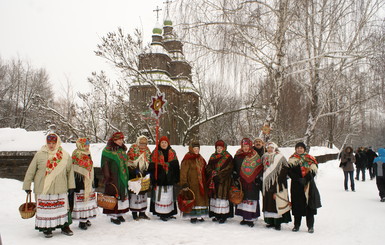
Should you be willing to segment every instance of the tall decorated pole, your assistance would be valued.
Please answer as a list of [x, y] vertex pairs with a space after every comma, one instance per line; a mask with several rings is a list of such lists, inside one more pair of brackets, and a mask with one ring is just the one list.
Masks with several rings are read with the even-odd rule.
[[165, 94], [161, 92], [158, 91], [156, 95], [151, 97], [151, 102], [149, 106], [155, 119], [156, 123], [156, 140], [155, 145], [156, 143], [155, 154], [155, 180], [157, 180], [158, 174], [158, 160], [159, 154], [158, 150], [159, 140], [159, 124], [160, 116], [166, 112], [165, 110], [165, 106], [167, 102], [165, 98]]

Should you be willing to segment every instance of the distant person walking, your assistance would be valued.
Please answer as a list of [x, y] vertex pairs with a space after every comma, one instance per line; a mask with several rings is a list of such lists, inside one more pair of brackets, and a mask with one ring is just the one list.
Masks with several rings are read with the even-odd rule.
[[347, 146], [341, 154], [341, 161], [340, 166], [342, 169], [344, 173], [344, 187], [345, 191], [348, 191], [348, 181], [350, 176], [350, 186], [352, 191], [354, 192], [355, 190], [354, 177], [353, 178], [354, 172], [354, 168], [353, 164], [356, 160], [354, 155], [353, 152], [353, 148], [349, 146]]
[[381, 200], [381, 202], [385, 202], [385, 149], [383, 148], [378, 149], [379, 157], [375, 158], [374, 161], [373, 167], [375, 176], [376, 176], [376, 181], [377, 187], [379, 191], [379, 195]]
[[374, 179], [375, 175], [374, 173], [373, 164], [375, 158], [379, 156], [373, 151], [371, 146], [368, 146], [370, 147], [366, 150], [366, 154], [368, 159], [368, 163], [367, 168], [369, 172], [369, 175], [371, 180]]
[[355, 156], [356, 160], [356, 180], [359, 180], [359, 174], [361, 171], [362, 175], [362, 181], [365, 181], [365, 172], [367, 165], [368, 159], [363, 147], [359, 147], [356, 152]]

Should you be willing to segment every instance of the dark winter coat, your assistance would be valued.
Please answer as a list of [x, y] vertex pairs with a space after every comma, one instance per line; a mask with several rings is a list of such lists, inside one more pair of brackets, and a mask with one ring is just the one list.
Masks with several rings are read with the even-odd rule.
[[369, 168], [372, 167], [374, 159], [379, 156], [371, 149], [368, 149], [366, 152], [367, 157], [368, 159], [368, 163], [367, 167]]
[[[179, 162], [176, 156], [176, 154], [174, 150], [169, 146], [166, 150], [163, 150], [159, 149], [158, 152], [159, 156], [158, 157], [159, 159], [162, 154], [163, 158], [164, 156], [165, 162], [168, 166], [168, 170], [166, 172], [166, 169], [158, 161], [157, 175], [157, 179], [155, 179], [155, 167], [154, 158], [155, 150], [152, 152], [151, 157], [151, 161], [148, 168], [148, 171], [151, 175], [152, 184], [155, 185], [160, 186], [164, 186], [175, 185], [179, 183], [180, 175], [180, 171]], [[174, 157], [171, 159], [167, 159], [172, 156]]]
[[[214, 158], [219, 154], [213, 154], [208, 163], [206, 167], [206, 174], [209, 187], [212, 180], [214, 184], [214, 189], [209, 189], [209, 197], [211, 198], [228, 199], [228, 193], [230, 188], [233, 169], [233, 157], [229, 154], [225, 161], [219, 169], [219, 171], [216, 171], [217, 163], [223, 158]], [[226, 156], [221, 156], [224, 157]]]
[[209, 203], [208, 192], [205, 178], [206, 174], [205, 170], [206, 162], [200, 154], [196, 154], [192, 153], [192, 147], [190, 147], [190, 152], [186, 154], [186, 155], [182, 161], [181, 165], [180, 178], [180, 186], [183, 188], [189, 187], [195, 194], [195, 206], [208, 206]]
[[366, 168], [368, 164], [368, 158], [365, 152], [361, 150], [357, 151], [357, 152], [355, 156], [356, 160], [356, 168]]
[[[341, 162], [343, 171], [354, 171], [354, 167], [353, 164], [356, 160], [356, 159], [353, 153], [353, 149], [350, 147], [346, 147], [342, 153], [341, 154]], [[348, 150], [349, 148], [350, 152]]]
[[[301, 161], [292, 156], [289, 159], [289, 167], [288, 174], [292, 180], [291, 183], [291, 192], [292, 212], [294, 216], [305, 216], [310, 213], [313, 214], [317, 214], [316, 208], [319, 208], [321, 206], [320, 201], [320, 196], [314, 180], [318, 168], [318, 164], [314, 163], [307, 168], [307, 172], [305, 176], [302, 175], [302, 171], [301, 167], [303, 167]], [[308, 195], [308, 200], [306, 197], [306, 192], [307, 188], [309, 190]]]

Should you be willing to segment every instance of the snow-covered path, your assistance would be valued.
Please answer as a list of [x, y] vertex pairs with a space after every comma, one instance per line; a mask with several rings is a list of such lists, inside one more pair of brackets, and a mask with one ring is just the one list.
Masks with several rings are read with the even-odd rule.
[[0, 179], [0, 191], [2, 198], [0, 205], [0, 229], [3, 245], [22, 244], [82, 244], [86, 245], [105, 244], [204, 244], [276, 244], [280, 243], [291, 244], [350, 244], [384, 244], [385, 238], [385, 204], [379, 201], [375, 180], [363, 182], [356, 180], [356, 192], [345, 192], [343, 188], [343, 174], [338, 167], [338, 161], [331, 161], [320, 165], [319, 174], [316, 180], [320, 191], [323, 206], [315, 217], [315, 234], [307, 233], [305, 218], [303, 219], [300, 232], [295, 233], [291, 231], [293, 224], [283, 225], [281, 232], [266, 228], [262, 218], [258, 220], [255, 227], [251, 228], [239, 225], [240, 218], [236, 217], [223, 224], [214, 223], [208, 220], [204, 223], [192, 224], [178, 216], [176, 220], [164, 222], [151, 215], [151, 220], [132, 221], [131, 214], [126, 215], [127, 221], [119, 226], [113, 225], [105, 215], [98, 216], [93, 222], [93, 226], [86, 231], [80, 230], [75, 222], [71, 227], [74, 232], [72, 237], [65, 236], [55, 230], [53, 239], [45, 239], [42, 234], [34, 230], [34, 219], [22, 220], [18, 212], [18, 207], [25, 199], [25, 193], [21, 190], [22, 182], [8, 179]]

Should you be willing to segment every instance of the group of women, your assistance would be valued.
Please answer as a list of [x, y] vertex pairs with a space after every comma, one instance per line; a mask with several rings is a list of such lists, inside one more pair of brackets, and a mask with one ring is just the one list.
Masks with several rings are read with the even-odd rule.
[[[123, 133], [117, 132], [112, 135], [102, 153], [101, 164], [105, 195], [116, 196], [118, 200], [114, 209], [103, 209], [103, 213], [109, 216], [112, 223], [118, 225], [125, 221], [124, 214], [131, 211], [134, 220], [149, 219], [145, 212], [148, 206], [148, 192], [151, 196], [150, 212], [164, 221], [176, 218], [177, 208], [176, 195], [183, 192], [193, 192], [194, 202], [191, 209], [182, 213], [183, 217], [189, 219], [191, 223], [199, 223], [210, 217], [215, 222], [222, 224], [235, 215], [243, 217], [240, 224], [252, 227], [260, 214], [260, 192], [262, 197], [264, 220], [269, 228], [281, 229], [281, 224], [291, 222], [290, 209], [294, 217], [294, 231], [299, 231], [302, 216], [306, 216], [308, 232], [314, 233], [314, 216], [321, 205], [320, 198], [314, 179], [317, 173], [318, 165], [314, 157], [306, 153], [306, 146], [299, 142], [295, 147], [295, 152], [287, 161], [274, 142], [269, 142], [265, 145], [262, 139], [258, 138], [253, 142], [248, 138], [242, 139], [240, 148], [233, 157], [228, 153], [226, 143], [219, 139], [215, 144], [215, 151], [207, 162], [200, 153], [200, 144], [196, 140], [190, 143], [188, 152], [180, 163], [166, 136], [161, 137], [155, 150], [151, 153], [147, 145], [148, 139], [141, 135], [129, 149], [125, 146]], [[72, 158], [62, 149], [59, 136], [51, 134], [47, 136], [47, 143], [35, 156], [26, 173], [23, 188], [27, 193], [31, 192], [31, 183], [34, 182], [34, 190], [37, 202], [36, 223], [35, 227], [47, 237], [52, 237], [52, 231], [60, 227], [64, 235], [73, 235], [69, 227], [73, 219], [79, 220], [79, 228], [85, 230], [91, 225], [90, 220], [98, 215], [95, 194], [97, 180], [94, 176], [93, 164], [89, 150], [89, 141], [85, 138], [79, 138], [76, 143], [77, 149], [72, 153]], [[151, 180], [151, 190], [134, 190], [129, 186], [130, 180], [139, 177], [149, 176]], [[244, 197], [234, 205], [229, 194], [236, 186], [241, 189]], [[289, 201], [287, 178], [291, 178], [291, 201]]]

